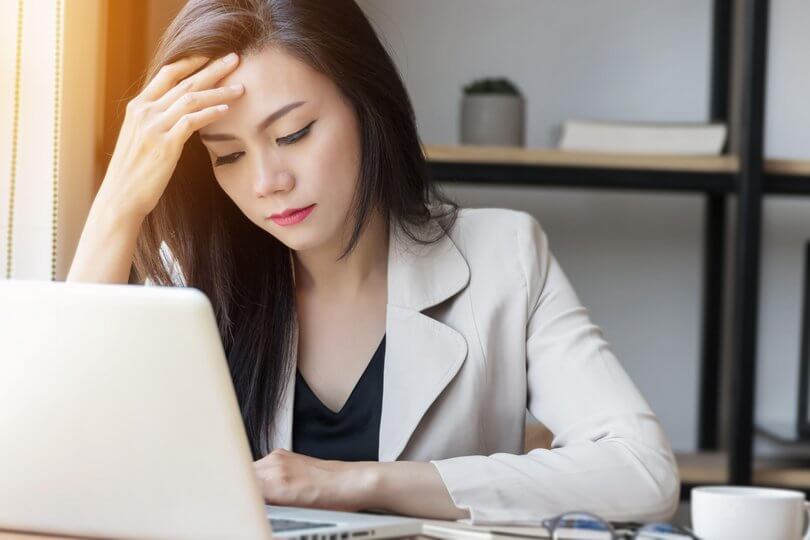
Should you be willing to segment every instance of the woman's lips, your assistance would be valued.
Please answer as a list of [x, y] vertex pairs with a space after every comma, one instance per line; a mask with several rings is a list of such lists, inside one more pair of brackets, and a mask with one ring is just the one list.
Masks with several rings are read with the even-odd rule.
[[283, 226], [290, 226], [301, 222], [311, 213], [314, 208], [315, 204], [309, 206], [284, 216], [276, 215], [269, 216], [268, 219], [272, 219], [276, 224]]

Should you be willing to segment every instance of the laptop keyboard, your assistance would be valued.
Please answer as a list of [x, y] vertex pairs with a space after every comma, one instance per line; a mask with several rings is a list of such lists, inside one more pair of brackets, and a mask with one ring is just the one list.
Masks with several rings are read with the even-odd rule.
[[270, 518], [271, 527], [273, 532], [281, 532], [305, 529], [331, 527], [338, 525], [333, 523], [316, 522], [312, 522], [297, 520], [274, 518]]

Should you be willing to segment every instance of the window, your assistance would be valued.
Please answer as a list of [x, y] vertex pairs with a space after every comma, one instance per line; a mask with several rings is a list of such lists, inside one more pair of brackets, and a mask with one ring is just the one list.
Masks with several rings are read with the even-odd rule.
[[97, 175], [96, 157], [103, 89], [100, 69], [103, 59], [104, 15], [107, 9], [105, 0], [5, 0], [0, 3], [0, 278], [53, 280], [64, 279], [93, 196]]

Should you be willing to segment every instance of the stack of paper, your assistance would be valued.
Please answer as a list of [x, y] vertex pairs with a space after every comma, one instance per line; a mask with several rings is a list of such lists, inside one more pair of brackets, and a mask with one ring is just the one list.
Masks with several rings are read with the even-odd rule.
[[459, 522], [424, 520], [423, 525], [423, 535], [443, 540], [514, 540], [522, 538], [547, 539], [551, 537], [547, 530], [541, 526], [497, 526], [469, 525]]
[[[539, 525], [527, 525], [523, 526], [509, 525], [469, 525], [459, 522], [432, 520], [423, 520], [423, 536], [444, 540], [507, 540], [550, 539], [551, 537], [546, 529]], [[603, 533], [595, 533], [589, 530], [575, 531], [567, 530], [565, 538], [575, 540], [590, 540], [603, 537]], [[612, 523], [615, 531], [620, 535], [631, 533], [640, 523]]]

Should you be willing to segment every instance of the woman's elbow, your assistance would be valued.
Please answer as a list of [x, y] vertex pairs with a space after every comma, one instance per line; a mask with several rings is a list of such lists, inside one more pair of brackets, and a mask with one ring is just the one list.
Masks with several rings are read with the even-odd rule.
[[678, 508], [680, 500], [681, 485], [679, 472], [677, 464], [673, 458], [670, 473], [662, 483], [662, 488], [659, 495], [659, 503], [662, 510], [661, 515], [652, 517], [651, 519], [662, 521], [670, 521]]
[[644, 515], [639, 518], [644, 521], [670, 521], [679, 506], [681, 485], [678, 466], [673, 454], [668, 451], [664, 452], [647, 449], [645, 457], [642, 461], [644, 467], [642, 473], [645, 477], [643, 483], [648, 488], [644, 490], [646, 503]]
[[630, 474], [626, 473], [620, 490], [623, 494], [620, 505], [609, 519], [620, 521], [669, 521], [677, 510], [680, 499], [680, 476], [676, 460], [668, 446], [645, 444], [633, 439], [613, 439], [611, 443], [616, 445], [614, 455], [629, 466]]

